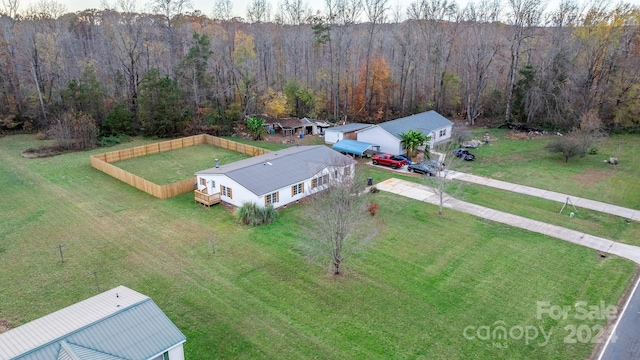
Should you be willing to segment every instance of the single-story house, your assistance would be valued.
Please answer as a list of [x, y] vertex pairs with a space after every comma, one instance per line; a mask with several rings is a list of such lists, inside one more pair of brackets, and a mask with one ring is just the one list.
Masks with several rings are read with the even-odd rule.
[[373, 143], [379, 144], [382, 152], [393, 154], [395, 155], [406, 154], [406, 149], [401, 143], [402, 138], [400, 134], [413, 130], [419, 131], [431, 138], [427, 145], [431, 148], [436, 144], [448, 141], [450, 141], [453, 123], [435, 111], [432, 110], [398, 119], [381, 123], [377, 125], [360, 130], [356, 133], [358, 141]]
[[261, 206], [272, 205], [277, 208], [286, 206], [316, 192], [326, 189], [332, 181], [342, 181], [354, 178], [355, 162], [351, 157], [339, 153], [322, 145], [315, 146], [296, 146], [268, 153], [228, 164], [220, 164], [216, 167], [201, 171], [196, 173], [197, 180], [196, 201], [198, 201], [198, 193], [209, 195], [219, 194], [219, 199], [226, 204], [238, 207], [245, 203], [255, 203]]
[[352, 123], [353, 124], [348, 124], [331, 128], [325, 129], [325, 144], [334, 144], [344, 139], [357, 140], [356, 132], [360, 130], [368, 128], [373, 126], [372, 124]]
[[305, 117], [305, 118], [300, 119], [296, 117], [284, 118], [277, 118], [262, 114], [263, 115], [246, 115], [244, 119], [248, 119], [254, 116], [264, 120], [264, 125], [268, 133], [274, 133], [279, 132], [284, 136], [292, 136], [300, 134], [307, 135], [316, 135], [321, 133], [323, 128], [329, 127], [331, 125], [321, 122], [317, 122], [311, 119]]
[[183, 345], [187, 339], [181, 332], [150, 298], [126, 287], [120, 286], [0, 334], [0, 359], [33, 360], [86, 360], [90, 359], [111, 360], [184, 360]]
[[380, 147], [379, 145], [353, 140], [342, 140], [334, 144], [332, 148], [336, 151], [347, 154], [350, 154], [363, 157], [366, 154], [374, 154], [379, 152]]

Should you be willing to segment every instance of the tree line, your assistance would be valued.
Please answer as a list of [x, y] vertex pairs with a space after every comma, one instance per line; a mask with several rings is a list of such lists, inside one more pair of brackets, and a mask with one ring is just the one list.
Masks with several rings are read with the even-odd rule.
[[389, 0], [325, 0], [323, 9], [313, 14], [302, 0], [283, 0], [272, 18], [267, 0], [253, 0], [247, 8], [247, 19], [232, 18], [230, 0], [216, 0], [213, 18], [198, 11], [188, 11], [187, 0], [156, 0], [148, 11], [136, 10], [134, 1], [120, 0], [112, 6], [69, 13], [57, 2], [44, 0], [18, 15], [14, 1], [8, 0], [0, 20], [0, 128], [48, 129], [65, 118], [91, 119], [102, 136], [140, 133], [162, 137], [204, 132], [220, 135], [232, 132], [234, 124], [248, 114], [320, 118], [335, 122], [354, 121], [375, 123], [433, 109], [448, 117], [462, 118], [472, 125], [481, 118], [494, 125], [519, 123], [554, 130], [567, 130], [577, 127], [585, 114], [596, 114], [608, 131], [640, 131], [640, 8], [627, 3], [580, 5], [572, 0], [563, 0], [557, 9], [547, 11], [542, 0], [479, 0], [462, 7], [449, 0], [414, 0], [406, 9], [392, 8]]

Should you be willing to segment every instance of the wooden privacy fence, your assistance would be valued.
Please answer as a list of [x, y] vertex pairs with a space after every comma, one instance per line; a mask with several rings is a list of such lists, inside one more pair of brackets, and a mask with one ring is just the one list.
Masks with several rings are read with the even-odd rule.
[[90, 156], [91, 166], [115, 178], [151, 195], [161, 199], [165, 199], [195, 190], [195, 177], [178, 182], [166, 185], [159, 185], [124, 170], [110, 163], [133, 158], [168, 151], [201, 144], [207, 144], [243, 153], [252, 156], [262, 155], [269, 152], [269, 150], [228, 140], [205, 134], [166, 141], [120, 150], [103, 153]]

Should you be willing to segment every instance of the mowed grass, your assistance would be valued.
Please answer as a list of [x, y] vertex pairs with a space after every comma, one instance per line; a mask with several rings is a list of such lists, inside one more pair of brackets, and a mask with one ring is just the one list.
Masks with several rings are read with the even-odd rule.
[[205, 144], [200, 144], [184, 148], [132, 158], [121, 161], [115, 162], [113, 164], [127, 171], [159, 185], [166, 185], [193, 177], [196, 172], [210, 168], [215, 166], [215, 159], [218, 159], [220, 164], [226, 164], [250, 157], [241, 153], [226, 149]]
[[[298, 239], [309, 221], [297, 205], [284, 210], [273, 224], [257, 228], [241, 227], [223, 206], [204, 208], [194, 204], [192, 193], [165, 200], [155, 199], [90, 167], [88, 155], [99, 151], [28, 160], [19, 157], [21, 151], [35, 144], [32, 136], [22, 135], [0, 138], [0, 215], [0, 315], [16, 326], [96, 294], [95, 271], [101, 291], [122, 284], [150, 296], [187, 336], [186, 358], [298, 359], [305, 358], [394, 358], [459, 359], [532, 358], [585, 359], [592, 351], [594, 343], [565, 344], [566, 325], [603, 325], [604, 321], [537, 319], [536, 301], [570, 306], [581, 300], [596, 306], [601, 301], [614, 305], [628, 287], [636, 268], [633, 263], [613, 256], [601, 260], [594, 251], [558, 240], [449, 211], [439, 217], [434, 206], [385, 193], [375, 195], [380, 206], [379, 221], [385, 226], [374, 245], [364, 254], [346, 258], [346, 275], [338, 278], [327, 274], [326, 266], [308, 263], [299, 250]], [[463, 335], [466, 327], [494, 326], [497, 322], [507, 327], [540, 326], [553, 333], [547, 345], [541, 335], [527, 344], [524, 339], [470, 340]], [[57, 245], [64, 244], [65, 263], [61, 265]]]
[[[640, 209], [640, 159], [640, 135], [617, 135], [603, 138], [596, 154], [572, 158], [567, 162], [558, 154], [551, 154], [543, 148], [557, 136], [553, 135], [537, 137], [531, 140], [510, 139], [511, 130], [489, 130], [490, 134], [497, 139], [488, 146], [482, 146], [472, 151], [476, 156], [476, 161], [467, 164], [464, 171], [501, 180], [540, 188], [605, 202], [635, 209]], [[615, 166], [603, 162], [610, 157], [617, 157], [621, 163]], [[480, 138], [485, 130], [476, 132]]]

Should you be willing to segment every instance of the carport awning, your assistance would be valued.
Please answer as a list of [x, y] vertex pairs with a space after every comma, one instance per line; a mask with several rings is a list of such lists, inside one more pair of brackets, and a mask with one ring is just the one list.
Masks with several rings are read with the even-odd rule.
[[365, 151], [373, 147], [379, 147], [379, 145], [353, 140], [341, 140], [333, 145], [333, 149], [337, 151], [355, 155], [362, 156]]

